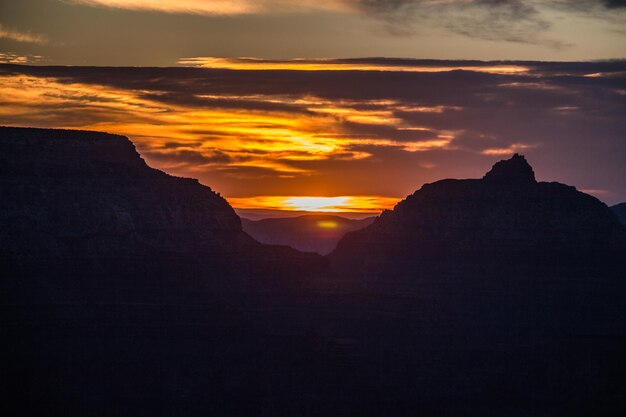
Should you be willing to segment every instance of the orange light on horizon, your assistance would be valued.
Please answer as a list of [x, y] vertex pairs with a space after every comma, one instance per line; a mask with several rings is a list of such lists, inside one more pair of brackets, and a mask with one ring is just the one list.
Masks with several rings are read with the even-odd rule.
[[380, 71], [403, 72], [422, 72], [426, 73], [441, 72], [446, 72], [458, 70], [497, 74], [515, 74], [528, 72], [529, 68], [524, 66], [507, 64], [486, 66], [473, 66], [469, 65], [451, 66], [403, 65], [390, 65], [371, 63], [347, 62], [338, 62], [328, 59], [302, 59], [278, 60], [268, 60], [253, 58], [231, 58], [209, 57], [190, 57], [178, 59], [178, 65], [218, 69], [247, 70], [283, 70], [306, 71]]
[[253, 197], [232, 197], [227, 199], [234, 208], [239, 209], [275, 210], [290, 211], [304, 211], [328, 213], [354, 212], [357, 213], [375, 213], [380, 212], [385, 209], [392, 209], [401, 198], [396, 197], [374, 196], [339, 196], [331, 197], [309, 196], [255, 196]]

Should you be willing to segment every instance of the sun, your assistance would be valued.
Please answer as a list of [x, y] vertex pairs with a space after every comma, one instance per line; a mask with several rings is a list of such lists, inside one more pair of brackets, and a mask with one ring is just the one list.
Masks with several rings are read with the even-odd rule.
[[293, 210], [324, 212], [337, 212], [344, 211], [350, 201], [350, 197], [344, 196], [337, 197], [291, 197], [286, 200], [284, 204], [288, 207]]
[[357, 213], [370, 213], [374, 214], [386, 209], [391, 209], [401, 199], [397, 197], [391, 197], [370, 195], [372, 196], [335, 196], [331, 197], [313, 196], [266, 196], [244, 197], [229, 197], [228, 200], [235, 209], [257, 209], [269, 210], [332, 213], [350, 212]]

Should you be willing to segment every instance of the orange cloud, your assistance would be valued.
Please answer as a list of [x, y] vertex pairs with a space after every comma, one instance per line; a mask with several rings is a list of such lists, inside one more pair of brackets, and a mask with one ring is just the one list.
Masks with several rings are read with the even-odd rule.
[[[562, 66], [540, 63], [528, 75], [493, 75], [464, 72], [434, 73], [371, 71], [336, 72], [219, 70], [196, 68], [103, 68], [0, 65], [0, 123], [7, 125], [91, 129], [128, 135], [149, 164], [175, 175], [194, 177], [229, 197], [280, 196], [404, 196], [422, 184], [443, 177], [471, 177], [473, 167], [485, 160], [483, 156], [497, 157], [517, 152], [534, 153], [539, 145], [597, 147], [614, 154], [622, 119], [618, 117], [623, 95], [619, 80], [582, 78], [586, 73], [620, 69], [624, 63], [568, 64], [579, 77], [549, 77], [555, 71], [563, 71]], [[237, 205], [295, 210], [381, 210], [385, 200], [374, 197], [370, 204], [364, 199], [332, 200], [233, 200]], [[328, 60], [334, 63], [363, 61], [392, 67], [398, 63], [416, 63], [439, 67], [452, 61], [424, 61], [376, 58], [360, 60]], [[552, 140], [555, 136], [572, 138], [564, 143]], [[591, 144], [589, 137], [601, 138]]]
[[44, 44], [48, 42], [47, 38], [45, 36], [38, 34], [33, 34], [28, 32], [24, 32], [16, 30], [10, 29], [0, 24], [0, 38], [3, 38], [18, 42], [29, 43]]
[[536, 147], [536, 145], [526, 144], [520, 143], [516, 143], [504, 148], [491, 148], [483, 150], [481, 153], [485, 155], [498, 156], [510, 155], [511, 154], [523, 152], [526, 150]]
[[286, 70], [309, 71], [380, 71], [403, 72], [443, 72], [459, 70], [498, 74], [512, 74], [528, 72], [529, 68], [519, 65], [504, 65], [474, 66], [465, 65], [455, 66], [398, 65], [383, 64], [343, 61], [324, 59], [313, 59], [269, 60], [249, 58], [190, 57], [192, 58], [182, 58], [177, 62], [182, 65], [208, 68], [240, 70]]
[[38, 62], [42, 59], [42, 56], [34, 55], [26, 55], [18, 54], [11, 52], [0, 52], [0, 63], [19, 64], [26, 64]]
[[276, 13], [290, 13], [311, 10], [323, 10], [344, 11], [349, 10], [341, 0], [328, 0], [324, 1], [304, 0], [293, 1], [287, 0], [69, 0], [71, 3], [102, 7], [135, 10], [144, 10], [172, 13], [211, 15], [236, 15], [271, 12]]
[[[296, 166], [292, 162], [337, 159], [362, 159], [372, 156], [368, 152], [353, 150], [353, 146], [364, 145], [394, 147], [412, 152], [448, 147], [453, 137], [434, 134], [432, 138], [418, 141], [398, 141], [391, 138], [376, 138], [354, 135], [343, 126], [344, 122], [389, 126], [406, 129], [412, 129], [385, 108], [386, 103], [374, 103], [379, 110], [358, 109], [355, 102], [321, 100], [313, 97], [305, 98], [262, 96], [221, 97], [235, 102], [235, 106], [228, 108], [206, 106], [196, 107], [189, 105], [158, 102], [158, 96], [147, 98], [141, 92], [33, 76], [18, 75], [2, 77], [3, 87], [0, 114], [4, 119], [27, 119], [30, 125], [101, 130], [130, 136], [148, 161], [160, 168], [191, 176], [208, 167], [235, 169], [239, 167], [262, 168], [280, 174], [313, 174], [311, 170]], [[237, 100], [261, 103], [279, 103], [299, 106], [301, 112], [297, 115], [281, 110], [257, 110], [236, 107]], [[198, 95], [197, 99], [213, 100], [217, 97]], [[217, 159], [214, 152], [219, 152], [221, 156]]]

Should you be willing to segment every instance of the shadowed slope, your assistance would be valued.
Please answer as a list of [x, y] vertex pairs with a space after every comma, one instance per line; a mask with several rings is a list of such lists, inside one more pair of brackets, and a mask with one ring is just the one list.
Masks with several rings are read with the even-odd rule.
[[621, 203], [611, 207], [612, 211], [616, 214], [621, 223], [626, 226], [626, 203]]

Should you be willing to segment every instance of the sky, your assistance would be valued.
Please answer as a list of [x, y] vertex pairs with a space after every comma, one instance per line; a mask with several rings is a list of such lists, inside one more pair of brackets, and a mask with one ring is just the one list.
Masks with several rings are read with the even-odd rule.
[[0, 51], [33, 61], [64, 65], [165, 66], [175, 65], [180, 59], [206, 56], [223, 58], [252, 57], [276, 59], [307, 58], [402, 57], [440, 59], [521, 60], [579, 60], [624, 58], [626, 47], [626, 0], [18, 0], [0, 0]]
[[150, 165], [175, 175], [194, 177], [224, 195], [236, 208], [372, 212], [389, 207], [424, 184], [443, 178], [480, 178], [495, 162], [517, 151], [526, 155], [540, 180], [566, 182], [611, 204], [626, 200], [626, 1], [616, 0], [387, 0], [243, 0], [221, 1], [197, 0], [0, 0], [0, 69], [0, 125], [92, 129], [127, 135]]

